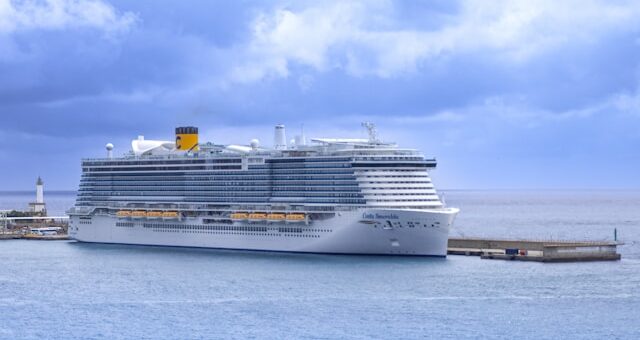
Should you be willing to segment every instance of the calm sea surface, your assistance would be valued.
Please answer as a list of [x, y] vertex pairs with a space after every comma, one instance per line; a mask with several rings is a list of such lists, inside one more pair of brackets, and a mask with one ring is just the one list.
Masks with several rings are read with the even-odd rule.
[[[482, 260], [474, 257], [450, 256], [446, 259], [355, 256], [299, 255], [131, 246], [81, 244], [70, 241], [0, 241], [0, 339], [42, 338], [81, 339], [88, 338], [322, 338], [503, 338], [518, 339], [577, 338], [600, 339], [605, 338], [640, 339], [640, 191], [451, 191], [446, 194], [448, 204], [462, 209], [451, 236], [485, 236], [517, 238], [612, 240], [614, 227], [626, 245], [620, 248], [623, 259], [617, 262], [550, 264]], [[62, 214], [74, 201], [73, 193], [45, 193], [50, 216]], [[0, 193], [0, 209], [25, 208], [33, 193]]]

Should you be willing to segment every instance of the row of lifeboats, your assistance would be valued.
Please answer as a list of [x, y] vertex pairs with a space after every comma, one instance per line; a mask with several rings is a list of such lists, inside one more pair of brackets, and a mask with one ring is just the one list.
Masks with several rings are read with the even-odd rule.
[[180, 214], [176, 211], [156, 211], [134, 210], [121, 210], [116, 213], [116, 217], [125, 218], [179, 218]]
[[230, 215], [231, 219], [236, 220], [260, 220], [283, 221], [305, 221], [305, 214], [301, 213], [273, 213], [255, 212], [251, 213], [241, 212], [235, 212]]

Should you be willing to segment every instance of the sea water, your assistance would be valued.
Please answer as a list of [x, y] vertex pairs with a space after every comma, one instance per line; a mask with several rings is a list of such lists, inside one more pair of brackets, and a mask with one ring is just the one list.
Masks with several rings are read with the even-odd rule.
[[[0, 339], [40, 338], [82, 339], [91, 338], [172, 338], [176, 339], [245, 338], [304, 338], [323, 339], [346, 338], [499, 338], [522, 339], [571, 338], [600, 339], [605, 338], [640, 339], [640, 191], [452, 191], [446, 193], [447, 204], [462, 208], [451, 236], [478, 236], [512, 238], [612, 240], [614, 227], [625, 245], [620, 248], [622, 261], [554, 264], [485, 260], [476, 257], [450, 256], [445, 259], [406, 257], [311, 255], [112, 245], [83, 244], [70, 241], [0, 241]], [[73, 193], [49, 193], [46, 197], [50, 215], [59, 215], [74, 202]], [[32, 193], [0, 193], [0, 209], [24, 208], [31, 199]]]

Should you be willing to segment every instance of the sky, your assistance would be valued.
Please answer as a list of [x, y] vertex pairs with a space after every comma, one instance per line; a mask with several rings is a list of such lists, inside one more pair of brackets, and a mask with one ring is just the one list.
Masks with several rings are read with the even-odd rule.
[[48, 190], [76, 190], [79, 181], [81, 157], [103, 157], [106, 142], [114, 143], [116, 155], [130, 150], [130, 140], [141, 134], [150, 139], [172, 140], [175, 126], [198, 126], [202, 140], [223, 144], [247, 144], [255, 137], [266, 147], [272, 144], [274, 124], [285, 123], [289, 137], [303, 129], [308, 137], [366, 137], [361, 121], [375, 122], [381, 139], [417, 149], [438, 160], [438, 169], [432, 174], [437, 187], [444, 189], [639, 189], [640, 181], [640, 1], [603, 0], [511, 0], [357, 1], [67, 0], [0, 1], [0, 190], [30, 190], [40, 174]]

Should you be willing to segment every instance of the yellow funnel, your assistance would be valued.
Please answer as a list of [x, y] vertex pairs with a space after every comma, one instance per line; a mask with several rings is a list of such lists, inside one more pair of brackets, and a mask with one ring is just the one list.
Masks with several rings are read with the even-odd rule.
[[186, 151], [199, 151], [198, 142], [198, 127], [177, 127], [175, 131], [176, 135], [176, 149]]

